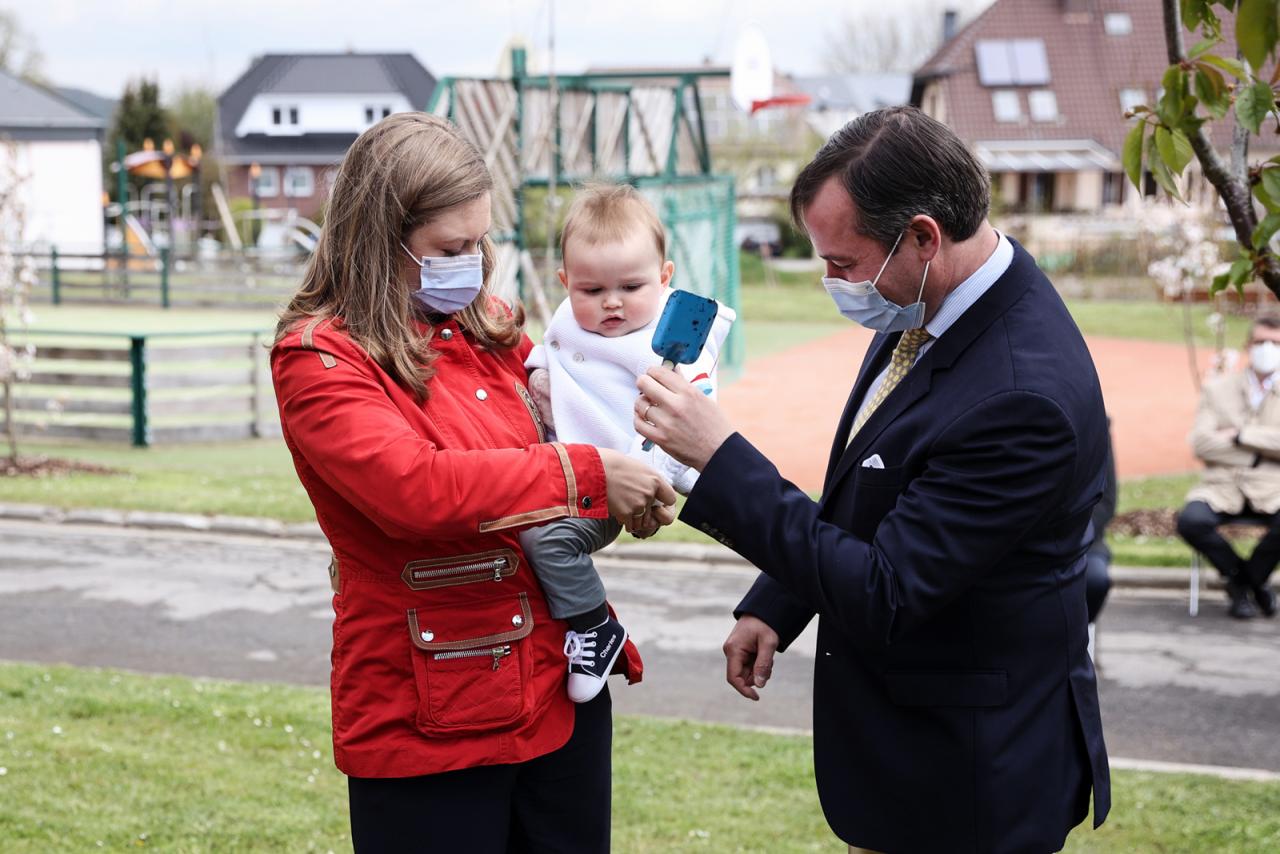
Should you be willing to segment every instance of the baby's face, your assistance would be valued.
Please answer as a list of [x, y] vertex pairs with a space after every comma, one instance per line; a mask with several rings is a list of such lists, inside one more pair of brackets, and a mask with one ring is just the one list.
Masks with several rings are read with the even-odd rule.
[[638, 228], [624, 240], [594, 244], [571, 237], [566, 249], [567, 262], [560, 278], [566, 286], [575, 320], [581, 328], [608, 337], [618, 337], [644, 327], [656, 317], [661, 303], [661, 297], [675, 266], [661, 257], [651, 235]]

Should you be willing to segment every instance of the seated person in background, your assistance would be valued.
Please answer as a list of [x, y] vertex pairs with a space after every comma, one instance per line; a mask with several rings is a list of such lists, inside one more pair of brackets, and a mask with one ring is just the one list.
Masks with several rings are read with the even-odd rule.
[[[1195, 453], [1207, 466], [1200, 483], [1192, 489], [1177, 522], [1178, 534], [1213, 564], [1226, 580], [1230, 615], [1241, 620], [1255, 616], [1258, 610], [1270, 618], [1276, 614], [1276, 595], [1266, 582], [1280, 558], [1280, 392], [1275, 388], [1276, 372], [1280, 367], [1280, 316], [1262, 315], [1252, 323], [1248, 340], [1249, 365], [1246, 371], [1219, 376], [1205, 383], [1190, 440]], [[1242, 516], [1258, 518], [1268, 529], [1249, 557], [1242, 559], [1216, 528]]]
[[[662, 223], [649, 203], [631, 186], [602, 184], [585, 187], [572, 202], [562, 230], [560, 279], [568, 293], [545, 332], [542, 345], [536, 346], [525, 361], [531, 391], [550, 440], [582, 442], [621, 451], [654, 467], [683, 495], [691, 490], [698, 473], [655, 447], [645, 450], [633, 426], [637, 377], [663, 360], [652, 349], [653, 334], [667, 298], [675, 264], [666, 258], [666, 238]], [[568, 661], [568, 694], [576, 703], [588, 702], [599, 693], [628, 634], [607, 610], [604, 589], [590, 555], [616, 539], [622, 527], [615, 519], [565, 518], [520, 532], [521, 545], [546, 595], [552, 616], [568, 622], [564, 651]], [[706, 394], [714, 396], [718, 355], [736, 315], [722, 304], [702, 353], [685, 373]]]

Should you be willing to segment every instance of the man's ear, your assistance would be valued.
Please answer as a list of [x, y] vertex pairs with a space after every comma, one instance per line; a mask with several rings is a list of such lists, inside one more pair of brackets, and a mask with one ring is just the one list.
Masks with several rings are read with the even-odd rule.
[[663, 263], [661, 270], [661, 276], [660, 281], [663, 288], [668, 286], [673, 275], [675, 268], [674, 261], [668, 260]]
[[941, 247], [942, 235], [941, 229], [936, 220], [929, 216], [921, 214], [912, 218], [908, 225], [908, 233], [905, 242], [910, 250], [914, 251], [922, 262], [927, 262], [934, 259]]
[[567, 289], [568, 285], [565, 269], [561, 268], [557, 270], [557, 275], [562, 285]]

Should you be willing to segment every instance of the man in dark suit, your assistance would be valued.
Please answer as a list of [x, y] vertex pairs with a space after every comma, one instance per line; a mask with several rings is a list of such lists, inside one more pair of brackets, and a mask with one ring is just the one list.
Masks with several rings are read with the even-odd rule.
[[823, 498], [816, 503], [782, 477], [713, 404], [673, 372], [657, 368], [639, 380], [636, 429], [702, 474], [681, 515], [764, 570], [737, 610], [738, 621], [725, 644], [729, 683], [753, 700], [769, 678], [775, 650], [783, 650], [819, 614], [814, 693], [814, 743], [817, 784], [827, 820], [848, 844], [882, 852], [1044, 852], [1060, 850], [1070, 829], [1086, 818], [1092, 789], [1096, 827], [1109, 809], [1109, 776], [1093, 668], [1086, 652], [1085, 570], [1092, 509], [1102, 492], [1107, 426], [1096, 373], [1083, 339], [1059, 297], [1027, 252], [986, 223], [990, 184], [983, 168], [950, 129], [910, 107], [867, 113], [835, 134], [796, 179], [791, 210], [827, 263], [825, 285], [843, 314], [877, 330], [833, 441]]

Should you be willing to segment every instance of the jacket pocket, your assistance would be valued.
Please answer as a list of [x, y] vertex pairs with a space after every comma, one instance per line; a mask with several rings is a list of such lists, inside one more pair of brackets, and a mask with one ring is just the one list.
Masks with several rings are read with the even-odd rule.
[[486, 552], [442, 558], [417, 560], [407, 563], [402, 572], [402, 579], [412, 590], [424, 590], [456, 585], [488, 581], [498, 582], [515, 574], [520, 559], [512, 549], [500, 549]]
[[452, 736], [491, 731], [518, 725], [533, 711], [531, 679], [532, 653], [527, 647], [534, 623], [526, 593], [450, 608], [418, 608], [407, 611], [418, 703], [416, 725], [425, 733]]
[[1003, 705], [1007, 698], [1007, 671], [902, 671], [885, 673], [885, 677], [889, 698], [896, 705], [911, 707], [993, 707]]

